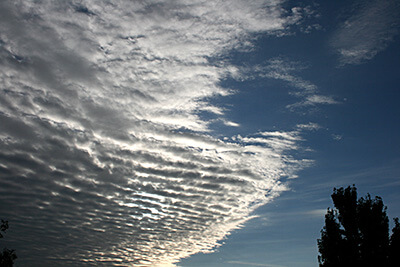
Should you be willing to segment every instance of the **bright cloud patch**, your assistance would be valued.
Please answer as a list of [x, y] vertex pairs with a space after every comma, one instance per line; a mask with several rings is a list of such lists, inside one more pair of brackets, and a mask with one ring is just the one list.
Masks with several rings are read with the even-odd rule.
[[[209, 135], [208, 121], [201, 119], [199, 112], [210, 112], [220, 117], [221, 124], [239, 127], [237, 123], [224, 119], [222, 110], [209, 104], [206, 100], [215, 96], [224, 96], [232, 93], [218, 84], [236, 68], [225, 63], [211, 64], [208, 58], [251, 44], [245, 41], [249, 34], [260, 32], [275, 33], [298, 21], [300, 15], [285, 17], [278, 1], [159, 1], [148, 3], [144, 1], [92, 1], [78, 2], [2, 1], [0, 5], [0, 62], [1, 66], [0, 117], [0, 144], [1, 172], [0, 183], [1, 215], [12, 221], [16, 245], [20, 243], [21, 264], [24, 260], [32, 264], [51, 262], [58, 266], [78, 263], [113, 264], [174, 264], [182, 258], [201, 251], [209, 251], [225, 236], [251, 218], [250, 213], [258, 206], [266, 203], [286, 188], [279, 179], [292, 176], [303, 164], [287, 155], [301, 139], [298, 132], [259, 133], [253, 136], [218, 139]], [[318, 103], [329, 101], [312, 99]]]

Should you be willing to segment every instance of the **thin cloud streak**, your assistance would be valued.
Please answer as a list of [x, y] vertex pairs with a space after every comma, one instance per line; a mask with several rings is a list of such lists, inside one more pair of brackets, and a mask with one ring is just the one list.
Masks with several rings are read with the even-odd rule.
[[250, 80], [258, 78], [265, 78], [279, 80], [287, 83], [292, 89], [288, 92], [291, 95], [301, 100], [285, 107], [292, 111], [297, 111], [301, 109], [308, 109], [320, 105], [328, 105], [340, 103], [331, 96], [321, 95], [318, 92], [318, 87], [314, 84], [301, 78], [297, 73], [307, 68], [305, 65], [298, 62], [292, 62], [283, 58], [277, 57], [279, 58], [272, 58], [264, 64], [249, 67], [231, 68], [231, 76], [239, 81]]
[[224, 118], [224, 111], [205, 100], [217, 96], [225, 96], [234, 93], [219, 85], [235, 67], [228, 64], [214, 65], [207, 59], [252, 44], [244, 41], [255, 33], [281, 34], [290, 25], [299, 22], [300, 15], [285, 17], [280, 1], [187, 2], [183, 1], [159, 1], [154, 3], [122, 1], [117, 4], [106, 1], [65, 2], [3, 1], [0, 5], [0, 82], [0, 148], [1, 169], [0, 184], [1, 214], [13, 221], [15, 243], [28, 265], [57, 263], [62, 265], [81, 264], [128, 265], [171, 265], [195, 253], [212, 251], [223, 238], [252, 218], [251, 211], [270, 201], [286, 188], [283, 178], [291, 177], [310, 162], [293, 159], [289, 151], [299, 149], [300, 132], [260, 134], [221, 140], [210, 135], [209, 122], [201, 118], [199, 111], [214, 113], [220, 122], [235, 127], [239, 125]]

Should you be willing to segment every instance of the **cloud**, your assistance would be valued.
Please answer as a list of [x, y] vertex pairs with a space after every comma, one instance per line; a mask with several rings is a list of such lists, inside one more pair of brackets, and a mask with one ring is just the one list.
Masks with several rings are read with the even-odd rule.
[[267, 66], [262, 75], [265, 77], [281, 80], [288, 82], [292, 87], [302, 90], [299, 94], [309, 94], [313, 93], [317, 91], [317, 86], [309, 82], [304, 80], [297, 76], [292, 73], [297, 72], [301, 70], [307, 68], [299, 63], [295, 62], [291, 62], [287, 60], [280, 58], [274, 58], [269, 61]]
[[316, 94], [312, 94], [307, 96], [306, 95], [305, 99], [299, 102], [293, 104], [287, 105], [287, 108], [294, 110], [298, 108], [303, 107], [314, 106], [323, 104], [328, 105], [332, 104], [336, 104], [340, 103], [332, 98], [334, 97], [321, 95]]
[[326, 213], [327, 210], [325, 209], [312, 209], [314, 210], [310, 210], [306, 212], [305, 211], [305, 215], [311, 216], [312, 217], [316, 217], [323, 218]]
[[236, 138], [215, 138], [210, 133], [210, 123], [199, 115], [201, 111], [215, 114], [218, 122], [237, 127], [241, 126], [224, 118], [224, 110], [207, 102], [211, 98], [234, 93], [219, 84], [235, 67], [225, 64], [214, 64], [208, 59], [252, 43], [243, 41], [255, 33], [279, 34], [299, 20], [284, 16], [282, 1], [151, 1], [121, 1], [117, 3], [106, 1], [67, 1], [54, 3], [50, 1], [1, 1], [0, 6], [0, 103], [0, 149], [1, 169], [0, 184], [1, 216], [5, 216], [13, 226], [14, 247], [23, 255], [18, 261], [27, 265], [162, 265], [171, 265], [194, 253], [212, 251], [225, 236], [251, 218], [255, 208], [270, 201], [286, 188], [282, 178], [291, 177], [308, 163], [290, 157], [290, 151], [298, 149], [299, 133], [265, 133]]
[[272, 58], [264, 64], [248, 67], [242, 67], [230, 70], [234, 79], [241, 80], [249, 80], [259, 78], [266, 78], [280, 80], [288, 83], [290, 87], [294, 89], [289, 92], [290, 95], [301, 99], [301, 101], [285, 106], [292, 111], [296, 111], [320, 105], [327, 105], [336, 104], [340, 103], [331, 96], [321, 95], [318, 92], [318, 87], [309, 81], [302, 79], [297, 73], [308, 67], [300, 62], [295, 62], [279, 57], [277, 58]]
[[296, 127], [299, 129], [313, 131], [318, 130], [322, 128], [319, 124], [311, 122], [307, 124], [298, 124]]
[[353, 14], [341, 24], [331, 38], [330, 44], [339, 56], [340, 65], [355, 64], [360, 64], [371, 59], [389, 45], [394, 36], [398, 34], [400, 5], [398, 1], [394, 0], [385, 0], [381, 1], [371, 0], [363, 1], [354, 7]]
[[337, 141], [340, 141], [343, 137], [343, 135], [333, 134], [332, 133], [332, 138]]
[[287, 60], [280, 58], [276, 58], [270, 60], [263, 73], [262, 76], [269, 78], [280, 80], [287, 82], [290, 86], [296, 89], [296, 91], [292, 91], [291, 94], [303, 100], [292, 104], [287, 105], [286, 107], [293, 111], [297, 109], [302, 108], [319, 105], [334, 104], [339, 103], [333, 99], [334, 98], [330, 96], [318, 95], [318, 87], [314, 84], [308, 81], [304, 80], [297, 75], [295, 73], [308, 67], [296, 62], [291, 62]]

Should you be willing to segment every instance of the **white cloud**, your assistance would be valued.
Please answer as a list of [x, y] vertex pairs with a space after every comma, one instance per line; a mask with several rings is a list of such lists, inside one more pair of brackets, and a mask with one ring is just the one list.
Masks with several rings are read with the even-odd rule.
[[270, 59], [262, 76], [266, 77], [285, 81], [289, 83], [293, 87], [301, 90], [300, 94], [311, 94], [317, 91], [317, 86], [308, 81], [306, 81], [297, 76], [292, 73], [297, 72], [301, 70], [306, 68], [306, 67], [296, 62], [291, 62], [287, 60], [280, 58]]
[[333, 134], [332, 133], [332, 138], [337, 141], [340, 141], [343, 137], [343, 135]]
[[306, 212], [305, 211], [305, 215], [313, 217], [316, 217], [323, 218], [327, 211], [326, 209], [313, 209], [315, 210], [310, 210]]
[[313, 95], [309, 95], [305, 97], [305, 99], [299, 102], [293, 104], [287, 105], [287, 109], [288, 108], [293, 110], [300, 107], [314, 106], [324, 104], [337, 104], [341, 102], [339, 102], [333, 99], [334, 98], [330, 96], [326, 96], [314, 94]]
[[295, 176], [296, 171], [307, 164], [290, 157], [289, 151], [298, 148], [298, 134], [281, 132], [221, 140], [207, 134], [210, 124], [199, 115], [200, 111], [213, 113], [221, 123], [236, 127], [240, 125], [224, 119], [224, 110], [207, 102], [211, 98], [234, 93], [218, 84], [235, 68], [225, 64], [211, 64], [207, 58], [222, 54], [231, 49], [243, 47], [244, 40], [254, 33], [279, 34], [300, 17], [285, 17], [280, 1], [269, 1], [121, 1], [112, 3], [108, 1], [1, 1], [0, 6], [0, 85], [0, 152], [2, 175], [0, 179], [0, 197], [3, 207], [14, 207], [0, 212], [15, 223], [16, 241], [24, 258], [19, 259], [21, 264], [55, 262], [66, 265], [89, 264], [174, 264], [180, 259], [201, 251], [209, 252], [231, 231], [240, 227], [257, 207], [268, 202], [286, 188], [280, 178]]
[[331, 39], [331, 46], [335, 49], [338, 54], [341, 65], [352, 64], [360, 64], [372, 58], [387, 47], [394, 36], [398, 34], [398, 29], [400, 21], [399, 13], [400, 11], [400, 5], [398, 1], [394, 0], [368, 0], [360, 3], [354, 7], [354, 11], [352, 15], [342, 23], [341, 23]]
[[299, 129], [301, 129], [313, 131], [318, 130], [322, 128], [319, 124], [310, 122], [311, 123], [305, 124], [298, 124], [296, 127]]

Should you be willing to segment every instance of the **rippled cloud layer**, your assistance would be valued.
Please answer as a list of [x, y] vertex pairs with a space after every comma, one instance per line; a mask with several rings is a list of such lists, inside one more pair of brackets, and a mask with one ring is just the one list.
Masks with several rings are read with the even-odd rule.
[[234, 93], [218, 84], [239, 69], [227, 63], [209, 60], [235, 49], [251, 48], [250, 35], [259, 32], [281, 35], [302, 19], [302, 9], [283, 10], [280, 1], [121, 1], [114, 3], [107, 1], [1, 1], [0, 6], [0, 187], [1, 215], [8, 219], [13, 227], [14, 243], [19, 249], [20, 261], [29, 264], [82, 264], [149, 265], [174, 264], [180, 259], [201, 251], [210, 251], [225, 236], [251, 218], [251, 212], [258, 206], [266, 203], [286, 188], [280, 178], [294, 177], [297, 170], [308, 163], [289, 157], [291, 151], [298, 149], [300, 130], [289, 132], [261, 132], [247, 137], [237, 136], [220, 139], [213, 137], [207, 120], [201, 118], [200, 113], [212, 113], [224, 123], [234, 127], [240, 125], [224, 120], [224, 110], [207, 102], [211, 98]]

